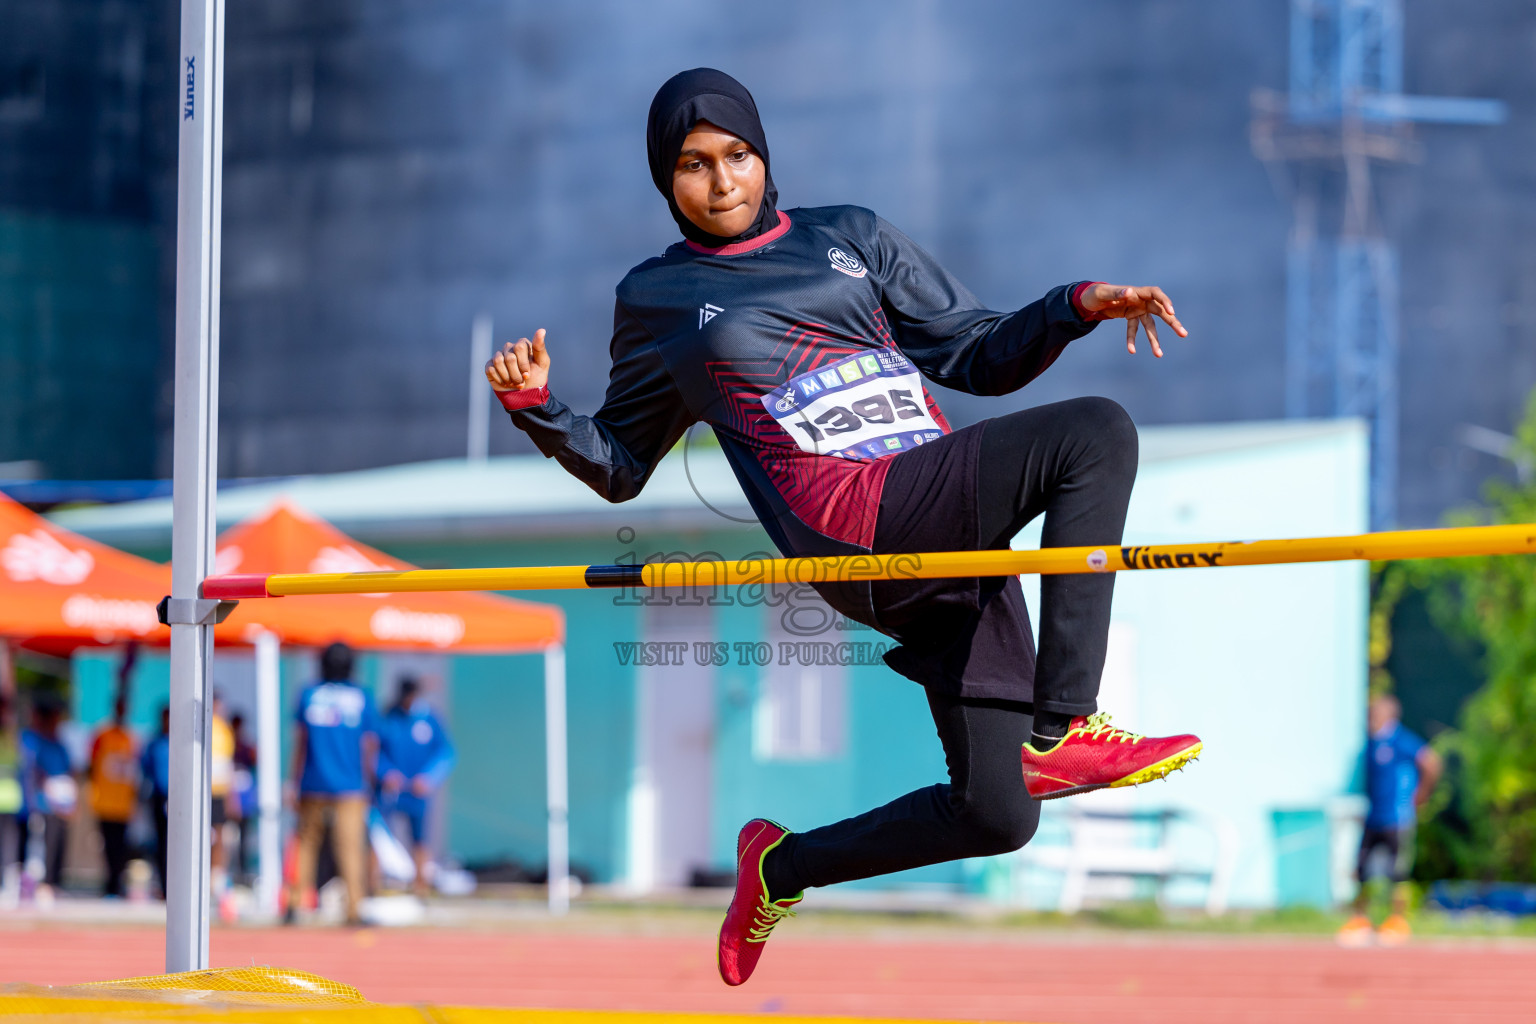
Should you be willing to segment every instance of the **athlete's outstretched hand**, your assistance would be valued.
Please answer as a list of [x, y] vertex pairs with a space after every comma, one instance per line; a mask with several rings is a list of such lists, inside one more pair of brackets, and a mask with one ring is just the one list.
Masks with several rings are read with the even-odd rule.
[[1123, 318], [1127, 320], [1126, 341], [1128, 352], [1135, 354], [1138, 325], [1145, 328], [1154, 356], [1161, 358], [1163, 354], [1155, 325], [1155, 317], [1164, 320], [1180, 338], [1189, 334], [1174, 314], [1173, 304], [1160, 287], [1152, 286], [1125, 286], [1096, 283], [1085, 289], [1079, 299], [1085, 310], [1097, 313], [1106, 318]]
[[550, 358], [545, 346], [545, 330], [541, 328], [534, 333], [533, 341], [523, 337], [514, 344], [509, 342], [486, 363], [485, 372], [488, 381], [496, 391], [519, 391], [539, 388], [547, 384], [549, 374]]

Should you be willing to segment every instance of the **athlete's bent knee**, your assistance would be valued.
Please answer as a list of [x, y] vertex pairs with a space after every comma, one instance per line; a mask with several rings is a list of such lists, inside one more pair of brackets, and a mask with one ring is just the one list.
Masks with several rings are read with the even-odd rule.
[[1094, 396], [1081, 398], [1073, 401], [1075, 417], [1083, 436], [1091, 441], [1105, 456], [1134, 470], [1139, 456], [1139, 436], [1134, 422], [1127, 411], [1112, 399]]
[[1007, 805], [984, 809], [973, 808], [966, 815], [977, 851], [976, 856], [989, 856], [1013, 852], [1025, 846], [1035, 834], [1039, 820], [1038, 803], [1022, 794], [1016, 801]]
[[1136, 446], [1138, 437], [1137, 429], [1128, 412], [1117, 401], [1099, 396], [1090, 396], [1072, 400], [1073, 412], [1092, 435], [1107, 441]]

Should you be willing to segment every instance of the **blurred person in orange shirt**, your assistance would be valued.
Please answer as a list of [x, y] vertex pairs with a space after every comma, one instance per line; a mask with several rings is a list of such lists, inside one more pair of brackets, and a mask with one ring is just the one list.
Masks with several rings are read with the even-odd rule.
[[114, 703], [112, 722], [97, 732], [92, 742], [89, 767], [90, 803], [99, 825], [107, 871], [103, 889], [103, 896], [120, 898], [123, 894], [122, 878], [129, 859], [128, 828], [136, 809], [139, 784], [137, 742], [126, 726], [127, 700], [120, 695]]

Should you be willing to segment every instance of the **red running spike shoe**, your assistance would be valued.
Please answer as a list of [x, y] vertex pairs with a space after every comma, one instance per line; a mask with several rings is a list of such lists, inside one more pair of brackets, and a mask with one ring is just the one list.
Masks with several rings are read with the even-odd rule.
[[738, 836], [738, 875], [735, 893], [719, 932], [718, 965], [722, 979], [730, 986], [742, 985], [753, 973], [770, 933], [780, 920], [793, 914], [792, 907], [803, 899], [803, 892], [793, 897], [776, 901], [770, 901], [762, 871], [763, 860], [790, 832], [768, 819], [756, 818], [744, 825]]
[[1048, 751], [1040, 752], [1026, 741], [1021, 752], [1022, 768], [1027, 791], [1036, 800], [1054, 799], [1105, 788], [1132, 786], [1160, 779], [1198, 757], [1203, 745], [1198, 737], [1187, 734], [1164, 738], [1146, 737], [1113, 727], [1109, 715], [1101, 712], [1090, 716], [1072, 718], [1066, 736]]

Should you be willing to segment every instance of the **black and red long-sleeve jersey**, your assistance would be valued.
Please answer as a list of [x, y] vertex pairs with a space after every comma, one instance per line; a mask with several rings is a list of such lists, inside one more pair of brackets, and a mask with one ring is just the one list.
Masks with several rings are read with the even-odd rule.
[[923, 385], [923, 378], [976, 395], [1000, 395], [1021, 388], [1051, 365], [1068, 343], [1093, 329], [1077, 309], [1073, 286], [1060, 286], [1013, 314], [990, 311], [917, 245], [867, 209], [846, 206], [781, 211], [777, 227], [748, 241], [713, 249], [682, 241], [630, 271], [618, 287], [609, 384], [601, 410], [591, 417], [575, 415], [544, 388], [499, 394], [512, 417], [540, 449], [611, 502], [637, 496], [655, 466], [693, 422], [710, 424], [755, 513], [785, 555], [839, 554], [870, 550], [889, 457], [937, 438], [951, 429]]

